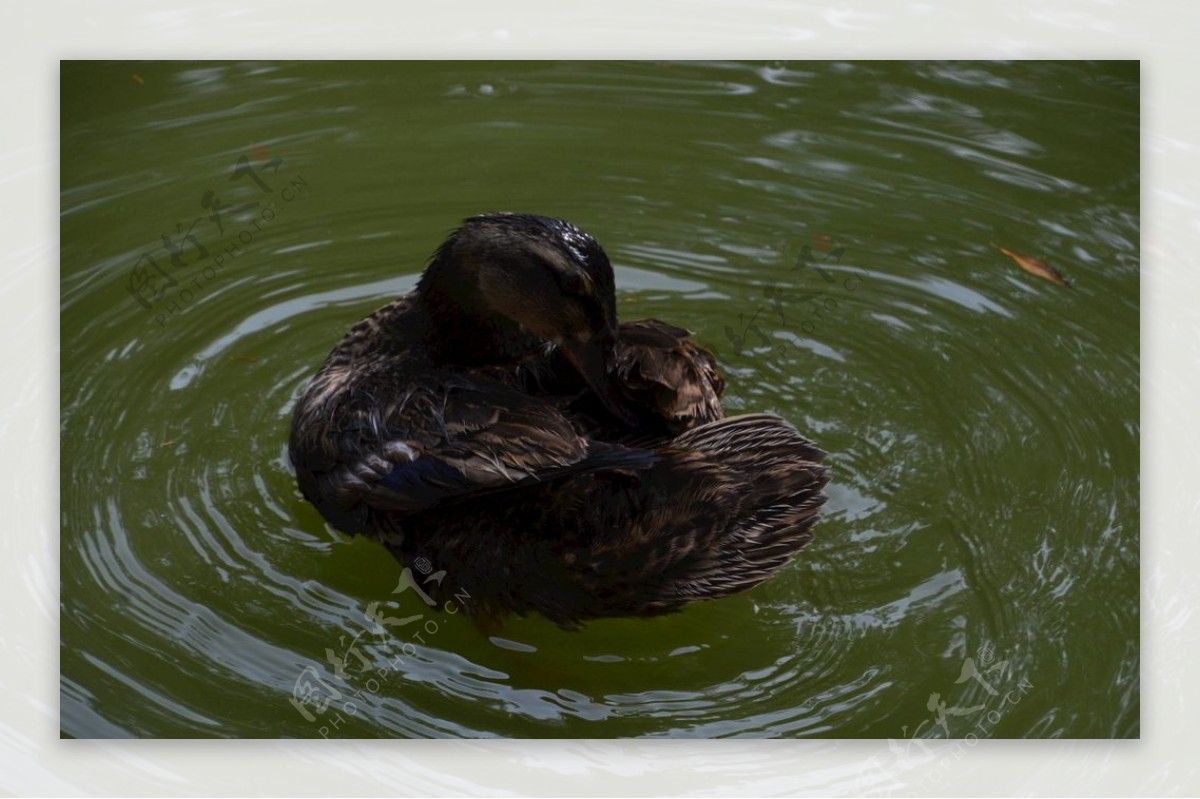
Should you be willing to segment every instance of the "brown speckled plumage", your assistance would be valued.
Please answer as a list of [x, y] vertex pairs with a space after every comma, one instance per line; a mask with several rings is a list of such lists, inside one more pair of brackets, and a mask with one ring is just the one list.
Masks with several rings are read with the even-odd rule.
[[378, 539], [404, 564], [423, 557], [446, 574], [436, 592], [469, 596], [470, 610], [493, 616], [538, 611], [566, 628], [598, 616], [663, 614], [693, 601], [741, 592], [767, 579], [809, 541], [827, 480], [820, 451], [780, 418], [763, 413], [725, 419], [718, 399], [724, 384], [711, 353], [689, 340], [687, 332], [653, 319], [617, 324], [612, 269], [596, 240], [562, 220], [526, 215], [492, 214], [469, 219], [437, 250], [417, 288], [356, 324], [324, 363], [294, 410], [290, 451], [302, 492], [338, 529]]

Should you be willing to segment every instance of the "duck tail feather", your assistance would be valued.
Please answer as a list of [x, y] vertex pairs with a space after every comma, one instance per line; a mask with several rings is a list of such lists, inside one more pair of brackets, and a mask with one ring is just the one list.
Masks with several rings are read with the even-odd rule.
[[674, 601], [721, 597], [744, 591], [764, 581], [790, 561], [813, 537], [812, 528], [826, 499], [823, 490], [830, 477], [821, 461], [826, 454], [797, 432], [790, 424], [772, 414], [753, 414], [718, 421], [690, 430], [676, 438], [672, 445], [696, 449], [720, 460], [722, 466], [735, 472], [746, 487], [739, 500], [741, 510], [722, 535], [710, 558], [694, 565], [687, 576], [670, 586]]
[[758, 413], [731, 417], [711, 422], [683, 432], [671, 443], [674, 447], [724, 453], [748, 453], [762, 454], [786, 451], [793, 458], [820, 463], [827, 454], [798, 432], [791, 424], [774, 414]]
[[626, 470], [644, 470], [656, 464], [663, 458], [652, 450], [609, 444], [590, 440], [588, 454], [578, 463], [581, 471]]

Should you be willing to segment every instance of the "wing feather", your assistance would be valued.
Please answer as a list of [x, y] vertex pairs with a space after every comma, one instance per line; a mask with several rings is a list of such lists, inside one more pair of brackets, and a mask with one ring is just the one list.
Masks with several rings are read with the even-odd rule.
[[585, 471], [644, 469], [658, 459], [649, 451], [599, 443], [583, 438], [554, 405], [505, 386], [454, 374], [442, 380], [428, 380], [418, 388], [405, 392], [402, 403], [367, 406], [357, 421], [339, 432], [335, 464], [316, 478], [320, 492], [348, 513], [365, 508], [408, 514], [451, 502]]

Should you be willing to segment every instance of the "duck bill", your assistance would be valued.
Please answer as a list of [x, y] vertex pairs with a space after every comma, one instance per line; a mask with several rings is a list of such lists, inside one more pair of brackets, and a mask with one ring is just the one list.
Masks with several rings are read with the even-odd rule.
[[559, 347], [568, 360], [600, 400], [605, 408], [618, 420], [631, 427], [636, 425], [637, 419], [624, 405], [615, 380], [609, 369], [612, 352], [611, 344], [607, 345], [601, 340], [594, 339], [587, 341], [564, 341]]

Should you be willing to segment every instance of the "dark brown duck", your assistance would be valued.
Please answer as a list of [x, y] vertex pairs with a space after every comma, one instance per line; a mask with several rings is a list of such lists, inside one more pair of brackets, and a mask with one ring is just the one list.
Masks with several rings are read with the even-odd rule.
[[424, 557], [446, 575], [437, 592], [470, 596], [470, 611], [490, 616], [537, 611], [565, 627], [604, 616], [646, 616], [671, 612], [692, 601], [726, 596], [758, 585], [790, 560], [811, 538], [827, 479], [820, 451], [785, 421], [768, 413], [725, 418], [718, 399], [724, 385], [711, 354], [688, 339], [687, 332], [653, 319], [617, 325], [613, 269], [597, 241], [567, 221], [531, 215], [491, 214], [470, 218], [437, 249], [416, 288], [355, 325], [322, 365], [295, 409], [289, 450], [303, 494], [335, 528], [377, 539], [405, 565]]

